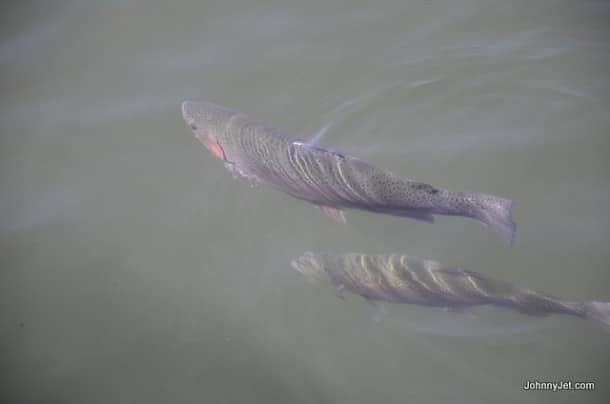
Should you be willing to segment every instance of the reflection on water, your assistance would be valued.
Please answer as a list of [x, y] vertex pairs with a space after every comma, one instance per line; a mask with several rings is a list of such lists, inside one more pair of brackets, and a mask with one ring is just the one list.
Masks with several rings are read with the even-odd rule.
[[[55, 401], [240, 402], [511, 402], [604, 401], [610, 392], [600, 376], [610, 373], [608, 335], [587, 322], [555, 316], [532, 320], [485, 308], [471, 315], [392, 306], [379, 323], [358, 299], [339, 300], [327, 290], [304, 284], [285, 263], [305, 250], [385, 252], [396, 251], [479, 269], [487, 275], [571, 299], [610, 299], [609, 147], [610, 57], [608, 50], [608, 1], [449, 1], [311, 2], [225, 3], [184, 0], [169, 3], [134, 0], [106, 2], [17, 2], [4, 6], [0, 31], [0, 286], [0, 344], [6, 358], [10, 402]], [[457, 190], [469, 189], [513, 198], [519, 232], [513, 250], [474, 224], [442, 217], [435, 225], [350, 211], [347, 226], [338, 226], [314, 208], [264, 187], [242, 187], [194, 139], [179, 114], [181, 99], [205, 99], [234, 108], [298, 136], [356, 156], [401, 175]], [[598, 381], [596, 392], [541, 395], [521, 390], [525, 378], [544, 380], [576, 379]]]

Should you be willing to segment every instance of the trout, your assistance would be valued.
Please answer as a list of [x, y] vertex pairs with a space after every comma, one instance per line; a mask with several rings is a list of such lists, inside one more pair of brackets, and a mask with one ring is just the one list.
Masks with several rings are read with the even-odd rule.
[[320, 279], [325, 273], [339, 292], [346, 290], [362, 297], [369, 301], [397, 303], [448, 308], [455, 310], [471, 307], [488, 305], [506, 308], [532, 316], [544, 316], [552, 314], [563, 314], [593, 320], [610, 332], [610, 303], [597, 301], [581, 302], [571, 302], [550, 295], [518, 287], [508, 282], [492, 279], [476, 272], [444, 267], [436, 261], [398, 254], [378, 255], [369, 255], [358, 253], [337, 254], [308, 252], [291, 262], [291, 266], [312, 281]]
[[183, 117], [194, 133], [195, 137], [216, 157], [222, 160], [229, 171], [236, 177], [244, 180], [251, 184], [265, 183], [294, 197], [319, 206], [325, 213], [338, 222], [345, 223], [344, 209], [357, 209], [411, 218], [433, 223], [433, 215], [460, 216], [477, 220], [497, 231], [509, 244], [513, 244], [515, 233], [515, 224], [512, 217], [512, 200], [488, 194], [467, 192], [454, 192], [424, 183], [398, 177], [389, 171], [374, 167], [357, 158], [300, 141], [264, 124], [253, 120], [244, 114], [207, 102], [184, 101], [181, 106]]

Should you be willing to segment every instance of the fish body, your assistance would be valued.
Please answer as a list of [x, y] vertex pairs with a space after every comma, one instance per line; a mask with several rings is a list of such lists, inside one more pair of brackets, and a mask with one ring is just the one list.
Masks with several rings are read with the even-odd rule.
[[294, 197], [318, 205], [338, 221], [344, 221], [343, 209], [356, 209], [407, 217], [432, 222], [434, 214], [469, 217], [480, 221], [496, 230], [512, 245], [516, 228], [512, 216], [512, 201], [489, 194], [450, 191], [424, 183], [398, 177], [388, 171], [373, 166], [357, 158], [303, 142], [296, 141], [278, 130], [252, 120], [244, 114], [209, 103], [186, 101], [182, 105], [183, 118], [191, 127], [196, 137], [217, 157], [223, 160], [226, 166], [234, 175], [251, 183], [265, 183]]
[[349, 291], [371, 301], [376, 301], [460, 309], [470, 307], [488, 305], [508, 308], [528, 315], [539, 316], [554, 314], [564, 314], [593, 320], [610, 330], [610, 303], [602, 302], [571, 302], [546, 294], [518, 287], [508, 282], [493, 279], [476, 272], [443, 267], [436, 261], [398, 254], [372, 255], [357, 253], [340, 254], [314, 253], [308, 252], [291, 262], [291, 266], [310, 279], [320, 279], [325, 273], [337, 288]]

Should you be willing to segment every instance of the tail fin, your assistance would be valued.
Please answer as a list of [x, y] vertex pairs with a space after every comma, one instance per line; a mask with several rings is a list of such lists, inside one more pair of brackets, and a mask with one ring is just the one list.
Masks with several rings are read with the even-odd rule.
[[469, 195], [469, 199], [473, 200], [476, 210], [475, 217], [497, 232], [512, 246], [514, 242], [516, 227], [512, 215], [512, 202], [511, 200], [487, 194], [474, 193]]
[[601, 302], [593, 301], [585, 304], [585, 316], [586, 318], [594, 321], [604, 328], [606, 331], [610, 332], [610, 302]]

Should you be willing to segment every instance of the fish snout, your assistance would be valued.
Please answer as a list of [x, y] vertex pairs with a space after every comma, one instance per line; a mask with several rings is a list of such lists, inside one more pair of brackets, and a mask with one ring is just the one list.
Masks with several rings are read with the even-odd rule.
[[305, 276], [309, 280], [313, 282], [321, 275], [322, 269], [316, 262], [313, 256], [313, 254], [308, 252], [298, 258], [294, 259], [290, 262], [291, 267], [301, 274]]
[[181, 108], [183, 119], [190, 127], [196, 139], [198, 139], [215, 157], [226, 161], [226, 156], [223, 148], [216, 139], [215, 131], [203, 117], [205, 118], [205, 109], [203, 109], [200, 103], [188, 100], [184, 100], [181, 104]]
[[194, 103], [188, 100], [186, 100], [181, 103], [181, 110], [184, 121], [190, 126], [193, 131], [197, 130], [197, 126], [195, 122]]
[[303, 269], [302, 264], [300, 260], [301, 259], [299, 256], [299, 258], [291, 260], [290, 262], [290, 266], [295, 270], [300, 273], [302, 273]]

